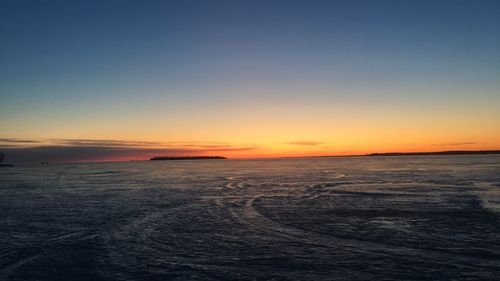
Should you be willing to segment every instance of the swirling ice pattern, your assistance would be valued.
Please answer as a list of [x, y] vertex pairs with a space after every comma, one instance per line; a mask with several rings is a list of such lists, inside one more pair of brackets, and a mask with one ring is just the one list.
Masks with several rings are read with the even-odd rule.
[[368, 280], [373, 279], [396, 280], [495, 280], [500, 271], [499, 221], [500, 189], [500, 156], [452, 157], [347, 158], [164, 162], [156, 163], [80, 164], [36, 167], [28, 166], [0, 171], [0, 224], [0, 280]]

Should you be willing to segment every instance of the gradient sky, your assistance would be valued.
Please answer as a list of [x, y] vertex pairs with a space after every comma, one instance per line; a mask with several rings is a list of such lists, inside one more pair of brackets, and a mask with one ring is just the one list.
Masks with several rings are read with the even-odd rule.
[[500, 149], [500, 1], [475, 0], [423, 1], [310, 1], [123, 1], [47, 1], [2, 0], [0, 6], [0, 148], [10, 159], [19, 161], [40, 160], [71, 161], [140, 159], [155, 155], [222, 155], [232, 157], [258, 157], [349, 154], [395, 151], [426, 151], [472, 149]]

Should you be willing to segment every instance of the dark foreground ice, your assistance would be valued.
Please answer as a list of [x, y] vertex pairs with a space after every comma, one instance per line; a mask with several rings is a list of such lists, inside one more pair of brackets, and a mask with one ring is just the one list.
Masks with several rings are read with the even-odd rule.
[[223, 160], [74, 164], [12, 167], [0, 169], [0, 280], [322, 280], [500, 280], [500, 156], [434, 156], [430, 157], [372, 157], [260, 160]]

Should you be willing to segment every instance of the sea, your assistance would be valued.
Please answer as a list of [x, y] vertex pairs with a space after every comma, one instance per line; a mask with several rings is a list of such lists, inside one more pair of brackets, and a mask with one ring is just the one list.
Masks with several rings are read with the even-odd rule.
[[0, 167], [0, 280], [333, 280], [500, 280], [500, 155], [357, 157], [334, 157], [238, 160], [141, 161], [114, 163], [73, 163]]

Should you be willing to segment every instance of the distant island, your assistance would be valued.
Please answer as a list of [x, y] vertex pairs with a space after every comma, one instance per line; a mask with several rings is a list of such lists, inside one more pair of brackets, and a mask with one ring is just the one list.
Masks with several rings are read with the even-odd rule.
[[472, 151], [465, 150], [461, 151], [449, 151], [427, 152], [398, 152], [378, 153], [374, 153], [363, 155], [366, 156], [418, 156], [423, 155], [421, 156], [428, 155], [467, 155], [488, 154], [500, 154], [500, 150], [482, 150]]
[[189, 156], [177, 157], [167, 156], [163, 156], [161, 157], [154, 157], [150, 159], [151, 161], [162, 160], [204, 160], [223, 159], [227, 159], [227, 158], [220, 156]]

